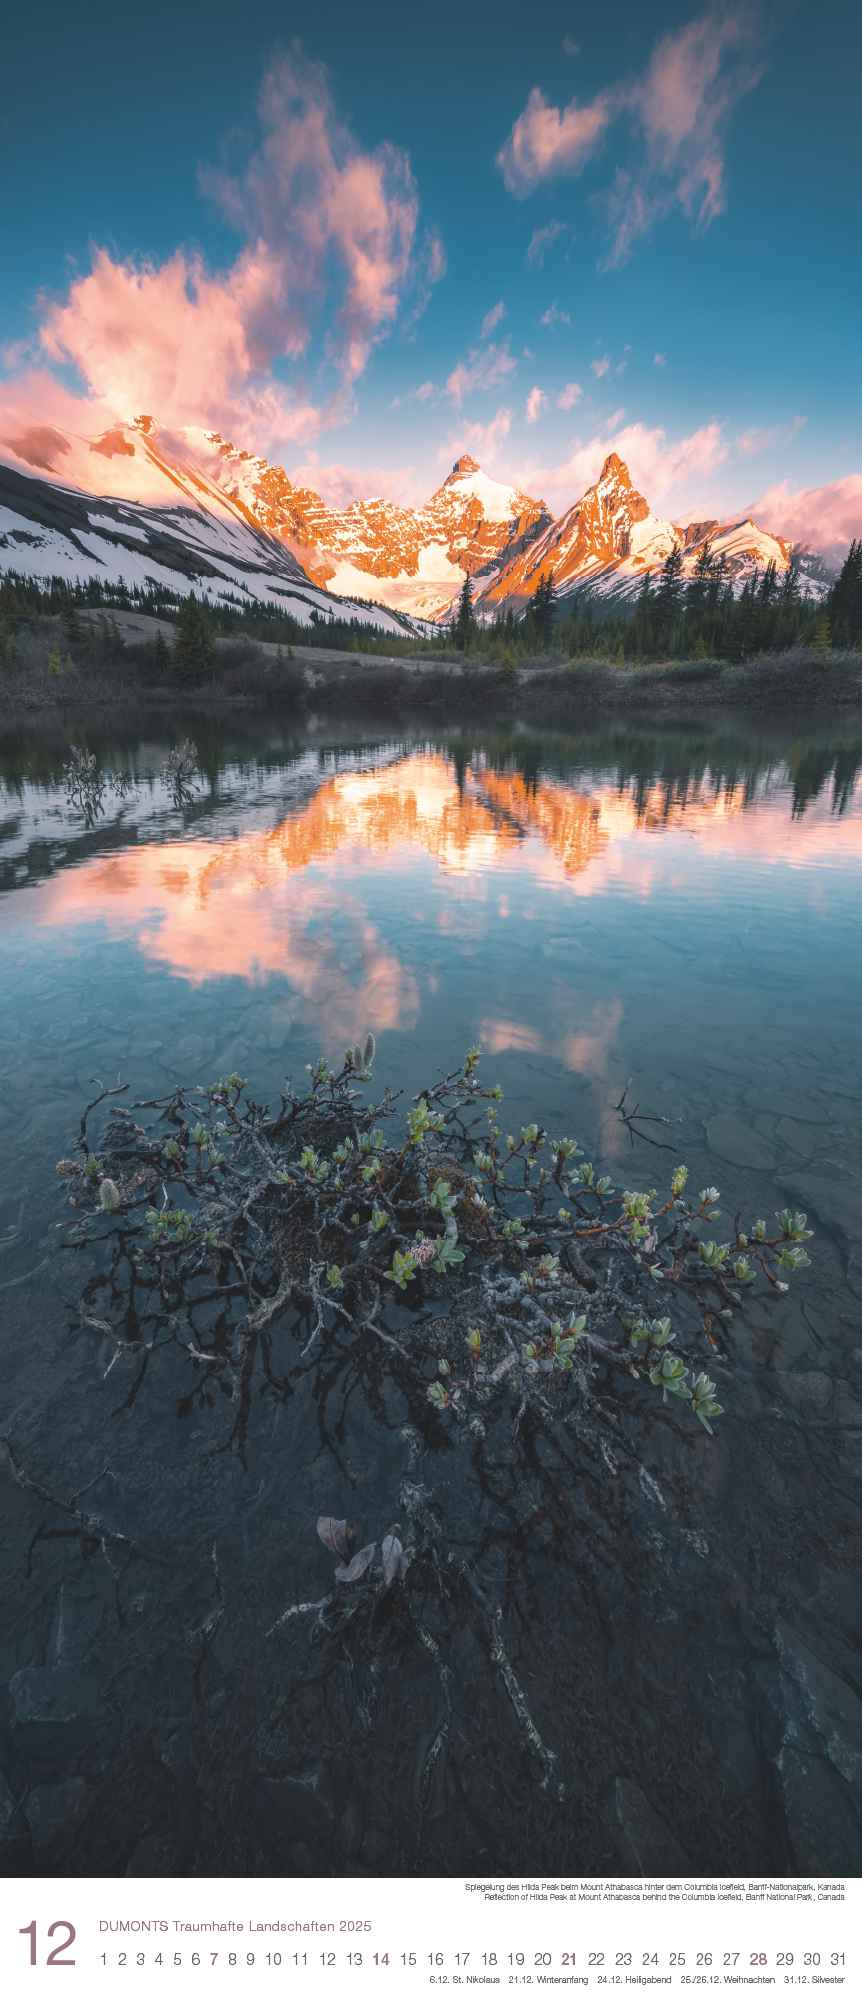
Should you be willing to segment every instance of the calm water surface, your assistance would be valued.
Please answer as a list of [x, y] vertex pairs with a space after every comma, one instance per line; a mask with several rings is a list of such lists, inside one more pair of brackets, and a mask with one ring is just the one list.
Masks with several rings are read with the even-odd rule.
[[[845, 725], [793, 743], [740, 730], [575, 736], [337, 735], [294, 741], [278, 722], [199, 728], [194, 802], [178, 810], [159, 776], [170, 741], [125, 745], [89, 734], [110, 783], [90, 816], [67, 801], [61, 739], [7, 740], [0, 752], [0, 1270], [5, 1426], [17, 1460], [62, 1501], [93, 1481], [97, 1508], [159, 1560], [131, 1567], [121, 1626], [104, 1561], [45, 1528], [58, 1514], [6, 1475], [4, 1746], [16, 1863], [132, 1869], [487, 1870], [860, 1871], [859, 1451], [862, 1428], [860, 1149], [862, 946], [862, 734]], [[811, 1279], [780, 1309], [759, 1307], [729, 1342], [727, 1416], [715, 1444], [655, 1425], [627, 1563], [581, 1525], [573, 1497], [569, 1554], [558, 1503], [551, 1538], [521, 1513], [490, 1526], [507, 1562], [507, 1625], [578, 1791], [549, 1826], [518, 1766], [492, 1806], [482, 1788], [483, 1751], [499, 1753], [504, 1723], [463, 1669], [473, 1715], [415, 1843], [397, 1817], [417, 1768], [427, 1671], [404, 1669], [371, 1733], [349, 1731], [350, 1699], [336, 1690], [306, 1709], [298, 1670], [249, 1664], [250, 1647], [289, 1597], [321, 1596], [327, 1571], [312, 1534], [318, 1512], [391, 1519], [398, 1474], [394, 1439], [359, 1412], [347, 1422], [358, 1489], [303, 1421], [263, 1412], [248, 1467], [208, 1456], [213, 1422], [180, 1423], [169, 1370], [130, 1412], [94, 1336], [69, 1333], [76, 1281], [58, 1255], [56, 1160], [69, 1149], [95, 1079], [145, 1095], [239, 1069], [266, 1098], [321, 1051], [332, 1058], [371, 1028], [378, 1039], [377, 1081], [413, 1089], [443, 1072], [477, 1038], [511, 1117], [566, 1129], [627, 1183], [662, 1175], [664, 1154], [628, 1140], [615, 1109], [622, 1089], [670, 1122], [654, 1134], [745, 1213], [806, 1206], [818, 1233]], [[226, 1633], [205, 1706], [192, 1690], [189, 1636], [213, 1599], [208, 1560], [215, 1534], [244, 1612]], [[224, 1818], [224, 1745], [240, 1728], [250, 1759]]]

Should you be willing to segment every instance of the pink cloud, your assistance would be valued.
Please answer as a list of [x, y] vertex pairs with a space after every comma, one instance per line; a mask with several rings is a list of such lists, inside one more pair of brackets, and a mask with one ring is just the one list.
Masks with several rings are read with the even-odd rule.
[[633, 422], [623, 427], [609, 426], [606, 433], [575, 444], [567, 459], [559, 464], [519, 470], [516, 478], [527, 493], [546, 495], [550, 507], [558, 511], [568, 508], [597, 478], [608, 454], [615, 451], [629, 468], [633, 481], [651, 503], [683, 494], [687, 483], [712, 472], [727, 458], [728, 448], [720, 425], [714, 421], [675, 441], [669, 439], [664, 429]]
[[365, 464], [361, 467], [338, 463], [322, 463], [312, 454], [308, 459], [291, 470], [291, 480], [295, 486], [314, 488], [332, 508], [344, 509], [357, 500], [381, 497], [401, 505], [414, 505], [426, 500], [426, 485], [412, 466], [386, 467]]
[[573, 381], [566, 384], [558, 396], [556, 401], [558, 409], [562, 411], [571, 411], [583, 394], [582, 388], [578, 383]]
[[425, 234], [418, 258], [414, 298], [404, 320], [404, 332], [413, 340], [416, 326], [428, 307], [434, 287], [443, 279], [447, 270], [445, 247], [438, 233], [433, 231]]
[[525, 196], [541, 181], [553, 175], [578, 172], [595, 149], [611, 118], [611, 99], [604, 93], [589, 104], [579, 105], [575, 99], [561, 109], [550, 104], [539, 87], [532, 87], [525, 108], [516, 121], [508, 138], [496, 158], [507, 189], [516, 196]]
[[554, 300], [540, 317], [541, 326], [552, 327], [566, 325], [571, 325], [571, 316], [567, 311], [560, 309]]
[[603, 357], [595, 360], [591, 364], [591, 368], [597, 379], [602, 379], [608, 372], [610, 368], [610, 359], [607, 355]]
[[490, 344], [487, 348], [471, 350], [466, 359], [455, 367], [446, 380], [446, 389], [456, 404], [460, 405], [466, 395], [474, 391], [491, 389], [500, 383], [518, 367], [506, 341], [502, 344]]
[[657, 44], [644, 77], [634, 93], [649, 146], [669, 169], [689, 150], [689, 172], [693, 172], [700, 161], [709, 202], [719, 199], [722, 163], [715, 150], [718, 128], [738, 98], [756, 85], [762, 72], [750, 60], [751, 25], [742, 15], [708, 13], [666, 36]]
[[[272, 63], [261, 86], [258, 108], [263, 139], [256, 153], [238, 176], [209, 170], [201, 179], [251, 246], [258, 246], [277, 277], [278, 298], [268, 293], [261, 299], [261, 331], [272, 353], [273, 339], [281, 340], [287, 315], [289, 354], [294, 335], [291, 323], [295, 313], [302, 344], [307, 338], [307, 320], [301, 304], [326, 292], [328, 261], [340, 267], [344, 290], [340, 311], [339, 359], [350, 380], [361, 374], [371, 347], [394, 318], [408, 273], [418, 218], [418, 202], [408, 157], [388, 141], [363, 154], [336, 114], [324, 66], [306, 58], [298, 43]], [[427, 276], [444, 268], [442, 244], [433, 239]]]
[[533, 386], [528, 394], [525, 409], [525, 418], [528, 424], [536, 423], [547, 403], [547, 396], [539, 386]]
[[610, 187], [600, 201], [612, 233], [611, 245], [602, 263], [603, 270], [617, 268], [627, 261], [637, 240], [645, 235], [667, 207], [666, 197], [658, 197], [626, 170], [619, 168]]
[[528, 264], [538, 267], [542, 266], [548, 251], [561, 234], [565, 234], [566, 226], [561, 220], [553, 219], [547, 225], [538, 227], [533, 231], [528, 245], [526, 257]]
[[488, 338], [506, 315], [506, 308], [503, 300], [498, 300], [487, 312], [482, 322], [480, 334], [483, 341]]
[[465, 422], [439, 450], [436, 457], [439, 462], [452, 464], [463, 452], [469, 452], [483, 463], [492, 461], [510, 432], [512, 415], [510, 408], [499, 408], [491, 421], [484, 425], [477, 422]]
[[535, 86], [496, 159], [509, 192], [522, 197], [547, 179], [581, 171], [613, 123], [626, 121], [633, 139], [631, 162], [618, 166], [613, 184], [603, 199], [613, 233], [606, 265], [624, 263], [637, 239], [674, 205], [679, 204], [701, 229], [707, 227], [725, 207], [725, 132], [733, 108], [759, 81], [763, 71], [753, 54], [754, 33], [749, 12], [708, 12], [658, 40], [643, 76], [613, 84], [582, 105], [574, 98], [562, 107], [553, 106]]
[[11, 434], [2, 443], [10, 449], [15, 458], [31, 466], [53, 472], [58, 468], [63, 457], [71, 452], [70, 442], [55, 428], [43, 425], [25, 425], [19, 435]]
[[[40, 330], [43, 352], [53, 363], [73, 363], [96, 402], [127, 422], [143, 411], [155, 414], [163, 425], [248, 425], [265, 420], [269, 437], [284, 441], [296, 436], [297, 416], [289, 395], [261, 378], [269, 357], [258, 333], [264, 297], [271, 301], [279, 283], [268, 254], [260, 250], [241, 258], [228, 276], [217, 280], [208, 276], [200, 259], [177, 252], [160, 267], [115, 262], [107, 251], [96, 251], [90, 273], [73, 284], [64, 303], [49, 308]], [[282, 332], [282, 353], [298, 355], [306, 339], [298, 323], [286, 318]], [[305, 406], [299, 432], [319, 422]]]
[[790, 441], [804, 428], [806, 421], [804, 416], [798, 415], [788, 422], [770, 427], [752, 427], [738, 436], [735, 443], [737, 451], [746, 456], [761, 454]]
[[[167, 431], [191, 425], [218, 430], [269, 450], [307, 439], [344, 412], [344, 397], [321, 409], [277, 374], [304, 356], [320, 316], [333, 331], [329, 350], [346, 387], [363, 371], [372, 347], [387, 333], [411, 288], [429, 291], [445, 271], [445, 252], [437, 233], [428, 233], [416, 254], [418, 200], [408, 157], [389, 142], [363, 151], [336, 114], [325, 70], [306, 59], [297, 43], [268, 68], [259, 95], [260, 143], [240, 172], [206, 170], [200, 179], [244, 240], [233, 263], [214, 273], [199, 255], [179, 248], [162, 263], [118, 258], [97, 247], [89, 271], [72, 282], [65, 297], [44, 307], [39, 334], [40, 352], [50, 365], [75, 368], [85, 390], [65, 406], [71, 431], [83, 439], [146, 411]], [[34, 372], [0, 388], [6, 434], [27, 385], [50, 385], [49, 375]], [[59, 386], [23, 417], [30, 423], [53, 424], [47, 409], [64, 403]]]
[[787, 482], [777, 484], [766, 490], [751, 506], [751, 513], [761, 524], [777, 526], [781, 534], [804, 547], [820, 552], [834, 563], [842, 560], [852, 539], [862, 536], [862, 473], [852, 473], [828, 485], [793, 491]]

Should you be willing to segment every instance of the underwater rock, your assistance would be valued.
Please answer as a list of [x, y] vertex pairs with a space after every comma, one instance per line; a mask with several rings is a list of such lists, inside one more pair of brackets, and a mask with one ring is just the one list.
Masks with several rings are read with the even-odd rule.
[[81, 1777], [74, 1777], [65, 1781], [39, 1786], [30, 1793], [25, 1804], [25, 1812], [34, 1847], [38, 1850], [49, 1848], [67, 1832], [80, 1827], [92, 1799], [93, 1791]]
[[622, 1868], [629, 1873], [647, 1877], [681, 1876], [690, 1872], [692, 1868], [685, 1850], [653, 1807], [637, 1782], [623, 1777], [616, 1777], [612, 1785], [610, 1801], [611, 1822], [618, 1835]]

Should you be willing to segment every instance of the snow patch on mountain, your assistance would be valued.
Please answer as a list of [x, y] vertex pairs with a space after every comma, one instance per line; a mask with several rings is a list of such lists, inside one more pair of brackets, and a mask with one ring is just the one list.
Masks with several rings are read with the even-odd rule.
[[[596, 482], [555, 521], [542, 501], [487, 475], [469, 454], [462, 455], [422, 508], [412, 508], [375, 495], [335, 508], [313, 489], [293, 482], [284, 469], [202, 427], [164, 433], [154, 418], [145, 415], [119, 423], [93, 442], [58, 435], [48, 480], [22, 465], [24, 435], [13, 452], [15, 480], [43, 493], [40, 522], [8, 523], [0, 539], [0, 563], [75, 578], [95, 569], [106, 577], [192, 583], [209, 598], [292, 597], [299, 620], [332, 611], [402, 629], [448, 618], [469, 573], [479, 620], [492, 620], [504, 607], [523, 608], [544, 573], [552, 572], [561, 599], [585, 589], [631, 598], [647, 571], [656, 575], [672, 549], [682, 550], [684, 575], [689, 576], [706, 544], [726, 563], [735, 587], [772, 561], [781, 573], [790, 561], [792, 545], [747, 517], [682, 525], [656, 515], [617, 454], [609, 453]], [[819, 596], [829, 583], [821, 562], [805, 554], [801, 574], [802, 586]], [[78, 498], [78, 521], [67, 523], [68, 503], [52, 513], [43, 500], [48, 495]], [[14, 516], [22, 507], [20, 493], [3, 497]], [[390, 622], [380, 616], [381, 604], [394, 611]]]
[[0, 467], [0, 570], [8, 569], [39, 580], [61, 578], [72, 584], [96, 578], [115, 585], [122, 579], [130, 587], [160, 586], [181, 597], [193, 591], [216, 606], [263, 600], [273, 602], [304, 626], [330, 617], [377, 626], [391, 633], [416, 633], [411, 621], [382, 605], [361, 605], [355, 598], [339, 598], [314, 586], [291, 553], [253, 524], [224, 517], [208, 507], [183, 504], [156, 508], [117, 503], [112, 510], [103, 498], [96, 509], [84, 494]]
[[[434, 620], [438, 619], [441, 607], [447, 606], [452, 599], [454, 589], [460, 591], [464, 576], [463, 570], [449, 559], [444, 546], [435, 542], [419, 548], [415, 574], [406, 572], [387, 577], [382, 585], [388, 606], [398, 609], [412, 616]], [[360, 594], [368, 591], [369, 575], [350, 562], [339, 560], [326, 582], [331, 590], [339, 594]]]
[[467, 497], [474, 498], [478, 501], [486, 518], [492, 523], [506, 524], [517, 516], [526, 499], [514, 487], [501, 483], [485, 474], [477, 466], [474, 471], [466, 472], [456, 477], [450, 476], [444, 486], [444, 492], [459, 501]]
[[[545, 574], [552, 573], [559, 600], [585, 590], [628, 599], [636, 595], [647, 572], [655, 578], [672, 550], [681, 551], [683, 576], [689, 578], [707, 545], [716, 560], [723, 560], [734, 589], [738, 591], [747, 579], [773, 562], [779, 574], [786, 570], [794, 553], [790, 543], [757, 525], [750, 517], [723, 522], [710, 520], [684, 526], [653, 515], [648, 503], [632, 483], [628, 468], [616, 453], [609, 454], [598, 479], [572, 507], [540, 534], [527, 541], [517, 555], [484, 571], [477, 595], [477, 613], [487, 616], [508, 607], [523, 608]], [[819, 596], [825, 587], [813, 568], [800, 574], [802, 586]]]

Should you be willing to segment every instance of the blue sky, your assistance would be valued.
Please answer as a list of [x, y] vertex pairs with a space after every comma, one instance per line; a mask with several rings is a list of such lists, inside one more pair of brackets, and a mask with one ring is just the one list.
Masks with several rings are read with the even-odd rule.
[[85, 16], [52, 5], [17, 11], [4, 30], [2, 264], [0, 440], [29, 416], [80, 433], [151, 406], [165, 425], [214, 425], [341, 497], [368, 487], [415, 500], [437, 484], [460, 447], [560, 507], [581, 492], [606, 446], [620, 442], [646, 492], [668, 511], [731, 510], [765, 495], [803, 512], [802, 491], [827, 489], [820, 508], [842, 530], [862, 502], [862, 426], [858, 385], [859, 10], [842, 0], [709, 10], [669, 5], [473, 7], [322, 4], [301, 16], [266, 4], [175, 9], [159, 0], [133, 19], [97, 2]]

